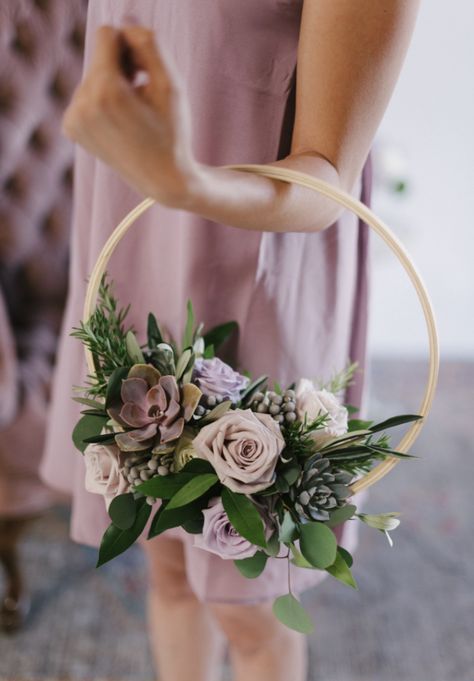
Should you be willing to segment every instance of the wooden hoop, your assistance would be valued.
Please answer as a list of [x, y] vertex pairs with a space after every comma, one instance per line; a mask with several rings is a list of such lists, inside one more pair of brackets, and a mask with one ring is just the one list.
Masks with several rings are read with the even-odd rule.
[[[396, 255], [409, 277], [416, 291], [425, 319], [429, 341], [429, 374], [423, 398], [418, 413], [424, 418], [413, 423], [395, 449], [405, 453], [409, 450], [421, 431], [432, 404], [437, 383], [439, 366], [439, 349], [436, 325], [433, 311], [428, 294], [420, 276], [404, 247], [387, 226], [365, 205], [348, 194], [326, 182], [301, 172], [274, 166], [251, 164], [222, 166], [223, 169], [237, 170], [252, 173], [287, 182], [291, 182], [315, 190], [353, 212], [379, 235]], [[156, 202], [152, 199], [148, 198], [135, 207], [117, 226], [105, 244], [97, 260], [89, 280], [84, 303], [83, 319], [88, 320], [95, 306], [100, 283], [109, 261], [115, 249], [125, 234], [138, 218]], [[400, 461], [395, 457], [389, 457], [375, 467], [351, 486], [353, 493], [363, 490], [383, 478]], [[90, 373], [95, 373], [91, 352], [85, 347], [86, 362]]]

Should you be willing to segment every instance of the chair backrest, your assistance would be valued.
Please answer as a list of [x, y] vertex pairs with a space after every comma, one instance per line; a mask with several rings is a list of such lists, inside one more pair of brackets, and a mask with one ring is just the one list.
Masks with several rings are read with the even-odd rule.
[[[73, 147], [60, 133], [61, 115], [82, 73], [84, 31], [87, 6], [86, 0], [1, 0], [0, 7], [0, 294], [7, 312], [7, 321], [4, 314], [0, 334], [0, 361], [12, 363], [16, 354], [19, 376], [23, 373], [22, 366], [45, 374], [53, 356], [67, 285], [67, 264], [73, 169]], [[0, 396], [7, 389], [6, 380], [12, 381], [12, 371], [0, 366]]]

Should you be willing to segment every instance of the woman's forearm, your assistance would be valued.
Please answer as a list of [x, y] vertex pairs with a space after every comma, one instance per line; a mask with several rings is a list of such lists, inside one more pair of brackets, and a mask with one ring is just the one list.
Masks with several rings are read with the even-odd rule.
[[[320, 231], [331, 225], [341, 213], [341, 208], [333, 201], [308, 188], [243, 171], [233, 170], [198, 164], [191, 174], [183, 189], [169, 204], [170, 206], [192, 212], [210, 220], [246, 230], [278, 232], [297, 232]], [[309, 153], [295, 154], [267, 165], [292, 169], [307, 173], [340, 187], [338, 171], [325, 159], [315, 154]]]

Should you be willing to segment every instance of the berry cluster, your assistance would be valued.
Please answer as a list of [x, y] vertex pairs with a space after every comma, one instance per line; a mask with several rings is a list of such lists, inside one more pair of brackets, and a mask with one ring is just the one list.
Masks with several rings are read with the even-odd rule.
[[284, 391], [280, 394], [274, 391], [257, 392], [253, 396], [250, 408], [258, 413], [268, 413], [281, 425], [294, 422], [297, 418], [296, 411], [296, 396], [294, 390], [290, 389]]

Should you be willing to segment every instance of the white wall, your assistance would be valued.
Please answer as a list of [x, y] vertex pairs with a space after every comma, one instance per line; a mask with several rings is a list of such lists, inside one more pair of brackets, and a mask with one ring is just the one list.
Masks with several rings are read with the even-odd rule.
[[[448, 3], [443, 0], [424, 0], [411, 47], [398, 85], [378, 134], [376, 148], [379, 163], [378, 182], [373, 207], [402, 240], [416, 264], [429, 290], [438, 320], [442, 356], [474, 358], [474, 4], [464, 0]], [[423, 318], [401, 267], [375, 234], [373, 239], [372, 310], [370, 344], [372, 354], [425, 355], [427, 346]], [[407, 196], [390, 194], [383, 186], [393, 162], [406, 167], [399, 172], [408, 182]]]

